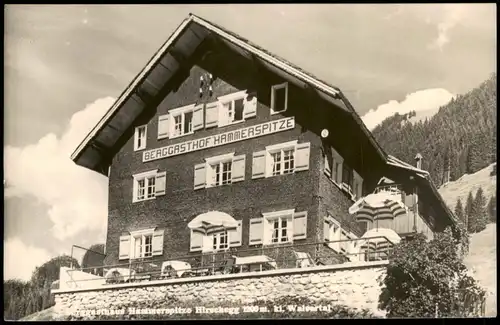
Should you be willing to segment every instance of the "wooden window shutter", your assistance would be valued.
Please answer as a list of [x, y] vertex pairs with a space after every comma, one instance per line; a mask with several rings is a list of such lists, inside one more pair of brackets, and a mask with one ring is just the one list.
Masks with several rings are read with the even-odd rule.
[[324, 160], [324, 173], [329, 177], [331, 177], [332, 173], [331, 167], [330, 164], [330, 158], [326, 152], [323, 154]]
[[245, 119], [257, 116], [256, 115], [257, 109], [257, 97], [255, 96], [251, 96], [253, 97], [249, 100], [246, 100], [250, 97], [247, 97], [244, 102], [244, 119]]
[[353, 194], [356, 196], [356, 199], [360, 199], [363, 195], [363, 179], [353, 168], [354, 180], [354, 187], [353, 191], [357, 191], [357, 192]]
[[323, 233], [323, 237], [325, 241], [331, 240], [330, 239], [330, 222], [329, 220], [325, 218], [324, 222]]
[[169, 114], [167, 114], [159, 116], [158, 121], [158, 139], [160, 139], [167, 138], [169, 135]]
[[214, 103], [210, 103], [206, 104], [206, 116], [205, 127], [208, 128], [214, 127], [218, 125], [218, 118], [219, 112], [218, 114], [219, 107], [219, 103], [217, 102], [212, 102]]
[[242, 245], [242, 220], [238, 221], [238, 226], [235, 231], [228, 231], [229, 242], [229, 246], [232, 247], [238, 247]]
[[250, 219], [249, 236], [249, 245], [258, 245], [263, 243], [264, 227], [264, 218], [252, 218], [254, 219]]
[[203, 188], [206, 186], [206, 163], [201, 163], [203, 164], [199, 164], [195, 165], [194, 170], [194, 188], [195, 190]]
[[246, 155], [241, 155], [233, 158], [232, 163], [232, 168], [231, 172], [232, 180], [233, 183], [237, 182], [242, 181], [245, 179], [245, 161]]
[[160, 196], [165, 195], [166, 189], [166, 172], [161, 172], [157, 174], [155, 178], [155, 196]]
[[309, 169], [310, 151], [310, 142], [306, 143], [296, 144], [295, 161], [295, 170], [296, 172], [300, 171], [304, 171]]
[[343, 159], [341, 155], [332, 147], [333, 159], [336, 162], [337, 166], [334, 165], [332, 168], [337, 168], [336, 173], [336, 179], [334, 180], [337, 184], [341, 185], [342, 184], [343, 164]]
[[120, 236], [119, 249], [119, 260], [125, 259], [129, 259], [130, 257], [130, 235], [126, 235], [124, 236]]
[[190, 250], [191, 252], [200, 251], [202, 250], [203, 241], [203, 237], [204, 237], [202, 233], [192, 230], [191, 229], [190, 242]]
[[192, 124], [193, 125], [192, 127], [193, 131], [196, 131], [202, 129], [204, 125], [204, 110], [203, 112], [204, 105], [202, 104], [195, 106], [193, 113]]
[[293, 239], [296, 240], [306, 239], [307, 235], [307, 211], [303, 211], [305, 212], [300, 212], [294, 213], [293, 220]]
[[153, 234], [152, 245], [152, 252], [153, 256], [158, 256], [163, 255], [164, 234], [164, 229], [160, 230], [155, 230]]
[[256, 179], [265, 177], [266, 167], [266, 155], [267, 153], [264, 149], [263, 151], [255, 152], [253, 153], [252, 168], [252, 179]]

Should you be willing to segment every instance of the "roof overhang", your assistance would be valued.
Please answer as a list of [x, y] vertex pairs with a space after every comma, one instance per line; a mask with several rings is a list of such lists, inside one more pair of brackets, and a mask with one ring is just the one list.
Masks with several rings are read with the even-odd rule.
[[346, 98], [338, 88], [331, 86], [288, 62], [251, 43], [235, 34], [194, 15], [190, 14], [181, 24], [154, 55], [143, 69], [133, 80], [112, 106], [74, 151], [71, 158], [75, 163], [105, 175], [111, 162], [111, 156], [124, 133], [128, 130], [140, 114], [144, 112], [148, 106], [148, 98], [154, 98], [183, 64], [183, 59], [190, 57], [205, 38], [210, 35], [215, 36], [230, 48], [247, 58], [258, 61], [261, 65], [300, 87], [313, 89], [323, 99], [335, 105], [352, 116], [384, 160], [386, 155], [371, 134]]

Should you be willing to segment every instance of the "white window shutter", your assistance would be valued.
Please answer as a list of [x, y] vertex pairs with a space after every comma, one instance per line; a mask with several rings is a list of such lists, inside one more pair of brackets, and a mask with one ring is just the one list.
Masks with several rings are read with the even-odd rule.
[[254, 219], [250, 219], [249, 236], [249, 245], [258, 245], [263, 243], [264, 227], [264, 218], [252, 218]]
[[333, 157], [334, 161], [338, 164], [336, 174], [337, 179], [335, 179], [336, 183], [338, 184], [342, 184], [343, 163], [343, 159], [341, 155], [337, 152], [336, 152], [334, 148], [332, 148]]
[[165, 195], [166, 189], [166, 172], [161, 172], [157, 174], [155, 178], [155, 196], [160, 196]]
[[203, 188], [206, 186], [206, 163], [201, 163], [203, 164], [199, 164], [195, 165], [194, 170], [194, 188], [195, 190]]
[[158, 121], [158, 139], [160, 139], [167, 138], [169, 135], [169, 125], [170, 127], [169, 120], [169, 115], [171, 114], [167, 114], [159, 116]]
[[306, 239], [307, 235], [307, 211], [303, 211], [305, 212], [300, 212], [294, 213], [293, 222], [293, 240], [297, 240]]
[[245, 179], [245, 167], [246, 155], [241, 155], [233, 158], [232, 163], [232, 168], [231, 172], [232, 180], [233, 183], [237, 182], [242, 181]]
[[202, 129], [204, 125], [204, 110], [203, 112], [204, 105], [202, 104], [195, 106], [193, 113], [192, 123], [192, 127], [193, 131], [196, 131]]
[[265, 150], [257, 152], [253, 152], [252, 169], [252, 179], [256, 179], [265, 177], [266, 167], [266, 154], [267, 154]]
[[[353, 168], [354, 180], [355, 184], [356, 184], [357, 184], [357, 193], [354, 193], [355, 196], [356, 194], [357, 199], [360, 199], [362, 197], [363, 193], [362, 188], [363, 190], [363, 179]], [[356, 185], [355, 186], [355, 189], [352, 190], [356, 190]]]
[[245, 119], [257, 116], [256, 115], [257, 109], [257, 97], [255, 96], [253, 96], [251, 100], [249, 100], [245, 99], [244, 104], [244, 119]]
[[212, 102], [214, 103], [210, 103], [206, 104], [206, 116], [205, 127], [208, 128], [214, 127], [218, 125], [218, 118], [219, 112], [218, 114], [219, 108], [219, 103], [217, 102]]
[[329, 241], [330, 239], [330, 223], [326, 218], [324, 221], [323, 233], [323, 237], [324, 241]]
[[126, 259], [130, 258], [130, 235], [126, 235], [124, 236], [120, 236], [119, 249], [119, 260]]
[[164, 229], [160, 230], [155, 230], [153, 234], [152, 245], [152, 255], [155, 256], [159, 256], [163, 255], [164, 234]]
[[307, 170], [309, 169], [310, 152], [310, 142], [306, 143], [296, 144], [295, 161], [295, 172]]
[[218, 127], [221, 127], [226, 125], [230, 123], [228, 113], [229, 113], [228, 110], [227, 103], [226, 105], [221, 102], [219, 102], [218, 105]]
[[228, 232], [229, 242], [229, 246], [232, 247], [238, 247], [242, 245], [242, 220], [238, 221], [238, 226], [235, 231], [230, 231]]
[[330, 158], [327, 153], [324, 153], [324, 173], [329, 177], [331, 177], [332, 173], [332, 172], [330, 164]]
[[200, 251], [202, 250], [203, 240], [203, 234], [199, 232], [191, 230], [190, 241], [190, 250], [191, 252]]

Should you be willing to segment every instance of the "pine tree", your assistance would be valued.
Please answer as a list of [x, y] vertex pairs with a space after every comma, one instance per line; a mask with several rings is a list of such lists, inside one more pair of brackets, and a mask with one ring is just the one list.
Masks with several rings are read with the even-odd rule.
[[490, 198], [488, 205], [488, 211], [490, 219], [490, 221], [497, 223], [496, 222], [496, 194]]
[[457, 218], [465, 223], [465, 213], [461, 201], [459, 197], [456, 203], [455, 209], [454, 211]]
[[470, 233], [472, 232], [474, 221], [475, 223], [472, 213], [474, 201], [474, 198], [472, 192], [470, 190], [467, 200], [465, 208], [465, 222], [467, 227], [467, 231]]
[[477, 192], [473, 203], [472, 208], [471, 214], [474, 221], [472, 225], [472, 232], [479, 232], [485, 229], [488, 222], [488, 214], [486, 208], [486, 199], [484, 195], [483, 189], [480, 187]]

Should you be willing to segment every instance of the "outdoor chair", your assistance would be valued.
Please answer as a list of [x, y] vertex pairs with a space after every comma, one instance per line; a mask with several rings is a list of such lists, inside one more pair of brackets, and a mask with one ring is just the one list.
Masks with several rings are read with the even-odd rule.
[[319, 260], [315, 261], [312, 258], [309, 253], [305, 252], [301, 252], [293, 251], [296, 261], [296, 268], [301, 268], [310, 267], [318, 265], [324, 265]]
[[235, 266], [235, 262], [236, 258], [235, 256], [231, 256], [230, 258], [224, 261], [222, 266], [220, 268], [216, 269], [215, 274], [224, 274], [237, 273], [237, 270]]

